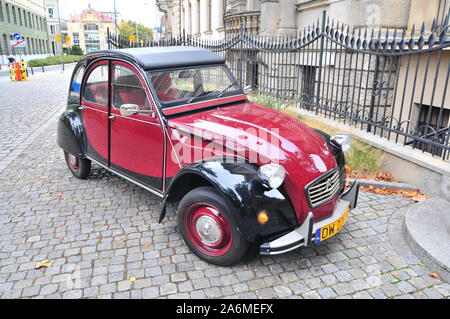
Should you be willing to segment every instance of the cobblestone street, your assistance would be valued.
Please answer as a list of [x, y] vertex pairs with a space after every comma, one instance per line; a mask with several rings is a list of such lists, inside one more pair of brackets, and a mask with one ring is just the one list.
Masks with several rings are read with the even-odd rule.
[[[259, 257], [233, 267], [224, 268], [210, 265], [200, 260], [188, 250], [177, 230], [174, 207], [170, 207], [163, 223], [159, 225], [157, 212], [159, 198], [95, 165], [89, 180], [79, 180], [73, 177], [66, 166], [62, 152], [56, 144], [56, 117], [64, 106], [70, 73], [56, 72], [33, 76], [28, 83], [13, 83], [0, 80], [0, 104], [2, 111], [0, 118], [0, 298], [280, 298], [449, 298], [450, 285], [428, 275], [430, 271], [409, 249], [401, 231], [404, 209], [414, 203], [410, 200], [400, 197], [361, 193], [358, 208], [352, 211], [346, 226], [338, 235], [317, 246], [301, 249], [275, 257]], [[35, 264], [46, 259], [53, 263], [49, 268], [35, 269]]]

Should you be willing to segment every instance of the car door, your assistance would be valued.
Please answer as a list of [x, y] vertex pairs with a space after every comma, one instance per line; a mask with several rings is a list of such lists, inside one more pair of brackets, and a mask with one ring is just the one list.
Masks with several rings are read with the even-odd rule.
[[87, 71], [83, 84], [81, 103], [82, 107], [82, 115], [86, 136], [86, 142], [87, 154], [92, 158], [104, 165], [108, 165], [109, 158], [108, 153], [109, 140], [108, 138], [109, 84], [109, 61], [103, 61], [92, 64]]
[[[153, 102], [149, 99], [150, 93], [142, 77], [134, 67], [126, 63], [118, 61], [112, 61], [112, 92], [110, 118], [110, 162], [111, 168], [130, 178], [159, 191], [163, 190], [164, 133]], [[120, 107], [125, 104], [132, 105], [140, 112], [127, 116], [121, 114]]]

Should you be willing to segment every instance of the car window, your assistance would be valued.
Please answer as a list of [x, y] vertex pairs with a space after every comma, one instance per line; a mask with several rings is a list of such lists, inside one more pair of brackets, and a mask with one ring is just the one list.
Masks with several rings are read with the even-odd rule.
[[108, 99], [108, 65], [99, 65], [93, 69], [89, 75], [84, 88], [83, 93], [83, 100], [107, 107]]
[[120, 110], [120, 106], [124, 104], [133, 104], [137, 105], [140, 110], [150, 110], [150, 106], [145, 90], [140, 81], [137, 75], [130, 69], [124, 66], [120, 65], [114, 65], [113, 92], [113, 107]]
[[203, 96], [208, 97], [216, 97], [225, 90], [227, 93], [235, 91], [240, 88], [235, 80], [224, 66], [214, 66], [212, 67], [207, 67], [162, 71], [149, 73], [153, 87], [160, 101], [166, 105], [172, 105], [178, 101], [183, 103], [183, 100], [190, 99]]
[[71, 96], [79, 98], [82, 79], [84, 74], [84, 66], [82, 66], [78, 68], [73, 78], [70, 88], [70, 92]]

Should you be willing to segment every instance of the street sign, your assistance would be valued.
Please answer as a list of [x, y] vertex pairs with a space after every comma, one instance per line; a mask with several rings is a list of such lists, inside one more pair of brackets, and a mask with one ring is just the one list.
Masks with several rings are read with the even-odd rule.
[[68, 35], [65, 37], [65, 41], [66, 43], [70, 43], [71, 41], [71, 39], [69, 35]]
[[22, 38], [22, 37], [19, 33], [15, 33], [13, 36], [14, 39], [17, 40], [21, 40]]
[[60, 34], [57, 34], [55, 39], [57, 42], [61, 42], [61, 38]]
[[130, 34], [129, 39], [129, 41], [135, 41], [135, 36], [132, 34]]
[[27, 46], [26, 41], [25, 39], [21, 39], [17, 40], [16, 39], [12, 39], [11, 41], [10, 39], [10, 47], [14, 48], [25, 47]]

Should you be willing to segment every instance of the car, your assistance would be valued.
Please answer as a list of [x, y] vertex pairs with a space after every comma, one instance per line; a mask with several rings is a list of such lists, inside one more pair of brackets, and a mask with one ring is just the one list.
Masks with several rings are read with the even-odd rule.
[[293, 117], [250, 101], [228, 67], [224, 58], [209, 50], [187, 46], [136, 48], [98, 51], [85, 55], [74, 68], [69, 90], [67, 107], [58, 120], [57, 143], [62, 148], [69, 171], [80, 180], [88, 178], [93, 163], [149, 191], [161, 199], [158, 215], [161, 223], [165, 217], [167, 203], [177, 203], [177, 225], [184, 241], [197, 256], [210, 263], [222, 266], [234, 265], [257, 254], [274, 255], [322, 242], [338, 233], [346, 223], [350, 211], [356, 207], [359, 187], [357, 183], [350, 185], [346, 182], [345, 159], [344, 153], [350, 148], [351, 136], [344, 134], [330, 136], [321, 131], [313, 129]]

